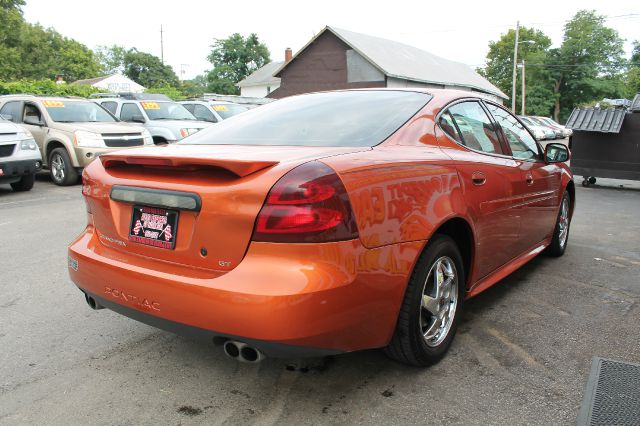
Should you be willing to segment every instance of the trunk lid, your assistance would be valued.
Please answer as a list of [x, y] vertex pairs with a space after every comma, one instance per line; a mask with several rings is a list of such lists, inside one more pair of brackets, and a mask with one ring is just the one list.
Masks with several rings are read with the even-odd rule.
[[[269, 191], [279, 178], [296, 166], [311, 160], [371, 149], [363, 148], [202, 145], [169, 145], [128, 150], [102, 155], [85, 170], [87, 187], [83, 188], [101, 244], [116, 250], [164, 261], [207, 270], [228, 271], [237, 266], [244, 256], [252, 235], [255, 221]], [[132, 227], [133, 205], [149, 206], [178, 211], [174, 249], [169, 249], [147, 245], [128, 239]], [[176, 208], [169, 197], [174, 196], [196, 199], [197, 208]], [[130, 192], [141, 192], [146, 195], [139, 199], [111, 196], [115, 186], [118, 190], [132, 188]]]

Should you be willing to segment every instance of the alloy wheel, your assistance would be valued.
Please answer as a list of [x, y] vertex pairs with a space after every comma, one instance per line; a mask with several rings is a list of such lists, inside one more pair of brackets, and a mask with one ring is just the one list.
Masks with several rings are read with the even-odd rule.
[[447, 336], [453, 323], [458, 301], [458, 276], [454, 261], [449, 256], [442, 256], [435, 261], [431, 267], [424, 284], [422, 295], [422, 301], [420, 309], [420, 328], [427, 346], [434, 347], [439, 346]]
[[565, 196], [562, 201], [559, 219], [558, 218], [559, 234], [559, 243], [560, 247], [564, 247], [567, 241], [569, 225], [569, 202], [567, 197]]
[[54, 179], [58, 182], [63, 181], [65, 177], [65, 165], [64, 160], [60, 154], [57, 153], [52, 156], [51, 165], [52, 175]]

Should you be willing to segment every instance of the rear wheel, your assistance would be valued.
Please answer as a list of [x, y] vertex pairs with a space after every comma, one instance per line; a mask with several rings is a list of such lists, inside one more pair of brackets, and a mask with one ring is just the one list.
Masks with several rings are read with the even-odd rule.
[[71, 185], [76, 183], [78, 178], [78, 174], [72, 164], [68, 152], [63, 148], [55, 148], [51, 153], [49, 160], [50, 174], [53, 181], [56, 185], [65, 186]]
[[10, 184], [13, 190], [22, 192], [23, 191], [28, 191], [32, 189], [34, 185], [35, 181], [35, 174], [29, 174], [31, 175], [26, 175], [22, 177], [20, 181], [16, 182]]
[[431, 240], [416, 265], [406, 290], [404, 300], [399, 314], [395, 332], [389, 345], [385, 350], [386, 354], [397, 361], [416, 366], [427, 366], [435, 363], [443, 357], [452, 342], [456, 329], [464, 295], [465, 279], [461, 253], [455, 243], [449, 236], [436, 234]]
[[545, 253], [549, 255], [549, 256], [558, 257], [563, 255], [567, 246], [570, 224], [570, 194], [565, 190], [562, 200], [551, 244], [546, 248]]

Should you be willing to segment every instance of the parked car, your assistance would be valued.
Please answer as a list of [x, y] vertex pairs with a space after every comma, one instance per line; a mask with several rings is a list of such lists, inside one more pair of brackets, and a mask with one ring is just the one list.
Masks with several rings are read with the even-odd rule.
[[534, 136], [536, 140], [543, 140], [551, 138], [555, 137], [555, 134], [551, 137], [552, 133], [550, 130], [543, 127], [534, 122], [527, 117], [521, 116], [517, 116], [526, 127]]
[[542, 117], [538, 116], [534, 118], [536, 118], [540, 121], [547, 124], [548, 125], [555, 128], [560, 129], [562, 137], [565, 138], [570, 137], [573, 133], [572, 129], [570, 129], [556, 122], [552, 119], [548, 117]]
[[48, 167], [53, 181], [56, 185], [70, 185], [76, 183], [79, 172], [98, 156], [106, 152], [152, 144], [151, 135], [141, 127], [121, 123], [106, 110], [92, 102], [85, 99], [26, 95], [0, 95], [0, 114], [10, 117], [11, 121], [20, 124], [30, 131], [39, 147], [42, 157], [43, 167]]
[[31, 134], [25, 129], [11, 122], [0, 118], [0, 184], [9, 184], [14, 191], [30, 191], [34, 185], [36, 172], [40, 170], [42, 164], [40, 151]]
[[180, 102], [185, 108], [195, 116], [198, 120], [216, 123], [241, 113], [249, 110], [249, 108], [245, 106], [229, 102], [221, 101], [193, 100], [189, 100]]
[[548, 124], [539, 118], [540, 117], [531, 116], [526, 117], [533, 122], [547, 129], [550, 129], [553, 134], [553, 139], [563, 138], [564, 137], [563, 132], [561, 128], [557, 126]]
[[438, 361], [451, 344], [465, 300], [490, 287], [543, 251], [560, 257], [566, 249], [575, 195], [566, 146], [550, 142], [544, 150], [518, 119], [500, 105], [466, 90], [383, 90], [370, 89], [319, 93], [287, 97], [222, 122], [173, 145], [103, 155], [83, 172], [85, 199], [90, 212], [86, 229], [69, 245], [69, 274], [92, 308], [107, 308], [149, 324], [220, 343], [228, 356], [255, 363], [265, 355], [280, 357], [321, 356], [371, 348], [386, 348], [386, 354], [404, 363], [422, 366]]
[[162, 144], [173, 143], [199, 131], [213, 123], [197, 120], [182, 104], [169, 100], [164, 100], [156, 95], [148, 99], [136, 99], [125, 97], [96, 99], [93, 101], [102, 106], [124, 122], [138, 123], [146, 128], [152, 136], [155, 144]]

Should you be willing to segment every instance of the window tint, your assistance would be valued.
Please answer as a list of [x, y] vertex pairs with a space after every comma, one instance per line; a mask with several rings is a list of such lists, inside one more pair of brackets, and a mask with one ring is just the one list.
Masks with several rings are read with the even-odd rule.
[[451, 115], [447, 110], [440, 117], [439, 123], [441, 127], [447, 134], [458, 142], [463, 143], [461, 138]]
[[117, 107], [117, 103], [112, 101], [104, 101], [106, 102], [102, 102], [101, 105], [103, 107], [110, 112], [115, 115], [116, 113]]
[[142, 113], [136, 104], [130, 103], [126, 103], [122, 105], [122, 106], [120, 114], [120, 119], [123, 121], [132, 121], [133, 116], [137, 115], [142, 117]]
[[20, 101], [8, 101], [0, 110], [0, 114], [8, 116], [11, 116], [11, 121], [20, 122]]
[[31, 117], [37, 121], [42, 121], [42, 115], [39, 109], [35, 105], [31, 104], [25, 104], [24, 109], [23, 117], [22, 121], [24, 122], [27, 118], [27, 117]]
[[386, 139], [420, 110], [432, 97], [426, 93], [403, 91], [362, 90], [358, 91], [328, 92], [294, 96], [279, 100], [239, 114], [231, 119], [222, 121], [180, 141], [179, 144], [219, 144], [341, 147], [368, 147], [377, 145]]
[[487, 103], [487, 107], [494, 117], [496, 122], [500, 125], [511, 149], [513, 157], [521, 159], [539, 159], [538, 147], [534, 139], [521, 123], [512, 115], [503, 109], [495, 105]]
[[491, 153], [504, 154], [493, 125], [480, 103], [475, 101], [457, 103], [450, 107], [447, 111], [452, 119], [456, 129], [460, 133], [461, 143], [471, 149]]
[[199, 120], [211, 122], [216, 122], [218, 121], [211, 111], [207, 108], [204, 106], [197, 104], [196, 104], [193, 111], [191, 111], [195, 117]]
[[183, 104], [183, 105], [189, 112], [193, 114], [195, 110], [195, 104]]

